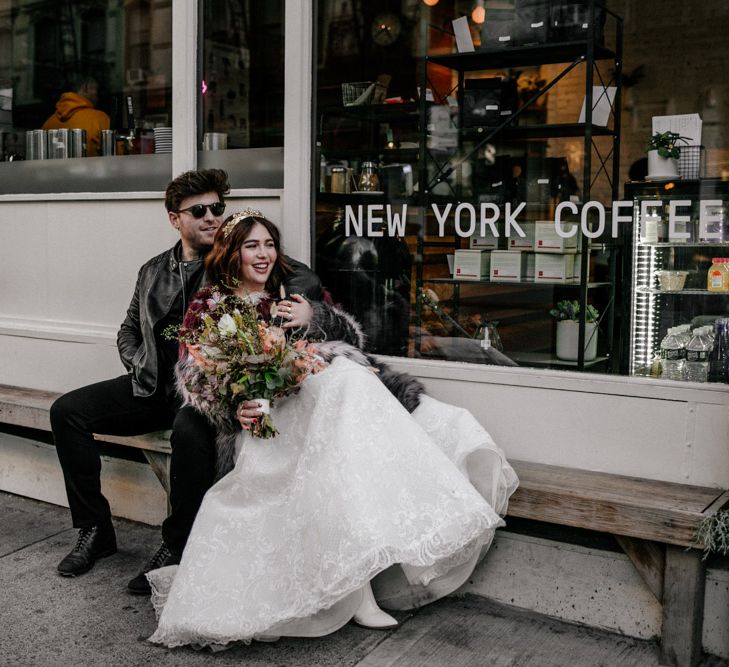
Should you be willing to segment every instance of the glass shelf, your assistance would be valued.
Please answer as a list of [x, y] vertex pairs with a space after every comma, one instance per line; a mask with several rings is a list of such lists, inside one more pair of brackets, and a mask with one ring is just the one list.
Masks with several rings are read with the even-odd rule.
[[656, 288], [651, 288], [642, 286], [638, 286], [635, 290], [639, 293], [657, 295], [684, 295], [707, 296], [718, 296], [729, 297], [729, 292], [715, 292], [704, 289], [694, 289], [672, 290], [663, 290]]
[[665, 248], [696, 247], [703, 247], [707, 248], [720, 247], [724, 247], [729, 248], [729, 241], [697, 242], [692, 241], [682, 242], [647, 242], [638, 240], [637, 245], [642, 247]]
[[[553, 281], [493, 281], [486, 279], [479, 280], [467, 279], [445, 278], [424, 278], [422, 282], [435, 283], [458, 284], [468, 285], [471, 284], [499, 286], [499, 287], [508, 286], [549, 287], [549, 288], [560, 287], [579, 288], [582, 284], [577, 280], [571, 282]], [[606, 286], [611, 286], [610, 282], [591, 282], [587, 284], [588, 289]]]
[[[587, 41], [575, 42], [555, 43], [531, 46], [482, 49], [472, 52], [427, 56], [427, 62], [459, 71], [471, 71], [523, 66], [561, 63], [573, 61], [581, 57], [587, 57]], [[594, 50], [594, 56], [595, 60], [615, 58], [615, 53], [608, 49], [595, 45]]]

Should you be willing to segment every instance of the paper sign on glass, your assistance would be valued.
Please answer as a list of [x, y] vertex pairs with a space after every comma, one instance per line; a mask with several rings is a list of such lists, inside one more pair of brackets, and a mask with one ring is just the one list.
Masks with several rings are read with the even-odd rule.
[[[606, 88], [602, 86], [593, 86], [593, 99], [592, 124], [599, 126], [607, 126], [613, 102], [617, 91], [616, 87], [610, 86]], [[583, 103], [578, 122], [585, 123], [586, 107], [586, 99], [583, 99]]]
[[452, 21], [456, 42], [458, 53], [471, 52], [475, 51], [468, 22], [468, 17], [464, 16]]

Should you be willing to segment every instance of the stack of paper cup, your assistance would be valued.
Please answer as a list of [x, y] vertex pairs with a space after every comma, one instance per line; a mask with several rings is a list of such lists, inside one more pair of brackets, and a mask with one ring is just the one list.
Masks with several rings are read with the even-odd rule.
[[153, 129], [155, 144], [155, 153], [172, 153], [172, 127], [156, 127]]

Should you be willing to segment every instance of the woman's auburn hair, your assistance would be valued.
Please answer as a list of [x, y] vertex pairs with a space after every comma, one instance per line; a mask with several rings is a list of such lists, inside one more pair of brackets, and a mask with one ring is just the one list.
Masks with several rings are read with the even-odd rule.
[[226, 236], [223, 232], [234, 214], [228, 217], [218, 229], [215, 236], [213, 247], [206, 257], [205, 262], [206, 275], [209, 283], [218, 285], [226, 292], [233, 292], [240, 283], [242, 272], [242, 266], [240, 249], [256, 224], [260, 224], [265, 228], [272, 238], [277, 255], [273, 268], [264, 288], [272, 295], [277, 297], [279, 289], [285, 278], [292, 270], [283, 255], [279, 231], [275, 224], [266, 218], [257, 216], [248, 216], [238, 221]]

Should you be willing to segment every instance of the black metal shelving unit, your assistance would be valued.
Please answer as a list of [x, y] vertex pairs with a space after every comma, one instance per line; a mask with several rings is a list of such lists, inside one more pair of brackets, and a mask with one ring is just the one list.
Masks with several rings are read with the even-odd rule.
[[[609, 49], [598, 42], [596, 15], [600, 0], [589, 0], [589, 27], [584, 41], [552, 43], [531, 46], [482, 49], [468, 53], [423, 55], [420, 88], [424, 92], [429, 85], [428, 66], [444, 67], [457, 72], [457, 91], [463, 91], [466, 73], [471, 72], [560, 63], [564, 65], [550, 80], [525, 103], [494, 127], [464, 128], [463, 104], [459, 104], [458, 147], [455, 162], [452, 156], [435, 155], [429, 150], [427, 138], [428, 109], [424, 100], [419, 107], [420, 114], [419, 229], [417, 243], [419, 261], [416, 265], [416, 333], [415, 348], [419, 351], [423, 306], [422, 288], [425, 284], [446, 282], [453, 285], [453, 301], [456, 312], [461, 298], [461, 287], [467, 285], [510, 287], [526, 291], [551, 287], [569, 291], [579, 290], [580, 304], [588, 304], [588, 291], [595, 289], [609, 289], [608, 306], [605, 313], [606, 354], [597, 361], [607, 363], [612, 371], [616, 373], [618, 359], [612, 356], [618, 261], [616, 248], [609, 255], [608, 281], [589, 282], [590, 240], [583, 234], [580, 247], [581, 256], [580, 279], [577, 283], [540, 284], [534, 282], [502, 283], [425, 277], [424, 269], [425, 248], [443, 244], [426, 239], [426, 216], [431, 202], [444, 200], [443, 195], [433, 196], [432, 189], [455, 173], [458, 184], [464, 163], [490, 141], [514, 142], [567, 137], [584, 137], [584, 166], [582, 175], [581, 202], [588, 202], [594, 182], [603, 173], [608, 179], [613, 200], [619, 199], [620, 121], [622, 74], [623, 19], [603, 7], [602, 11], [614, 21], [614, 49]], [[515, 120], [529, 111], [536, 101], [558, 84], [571, 71], [581, 66], [585, 71], [585, 122], [515, 126]], [[593, 89], [597, 61], [611, 60], [614, 68], [611, 81], [604, 81], [597, 70], [598, 79], [604, 88], [614, 85], [617, 91], [612, 104], [612, 127], [604, 127], [593, 124]], [[583, 306], [579, 322], [578, 358], [576, 362], [566, 362], [553, 359], [523, 359], [528, 365], [563, 366], [583, 370], [593, 367], [596, 362], [584, 362], [586, 310]], [[611, 137], [609, 151], [603, 156], [593, 137]], [[469, 200], [456, 187], [451, 200], [457, 203]], [[422, 23], [421, 42], [427, 44], [427, 16]], [[436, 176], [430, 176], [428, 163], [436, 164]], [[593, 175], [593, 157], [600, 163], [597, 172]], [[463, 143], [467, 141], [476, 144], [467, 150]], [[460, 247], [460, 240], [456, 239], [452, 248]]]

